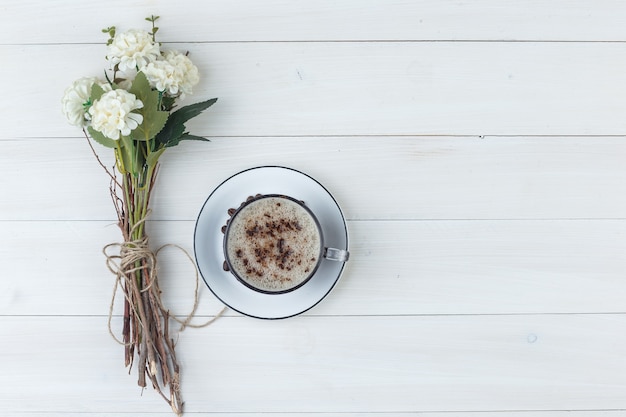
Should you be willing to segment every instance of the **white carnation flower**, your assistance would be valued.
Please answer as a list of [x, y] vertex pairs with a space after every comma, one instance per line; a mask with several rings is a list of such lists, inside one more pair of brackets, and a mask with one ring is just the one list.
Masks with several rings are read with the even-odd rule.
[[89, 103], [92, 86], [98, 81], [95, 77], [83, 77], [73, 82], [73, 84], [66, 89], [62, 101], [62, 106], [63, 112], [70, 124], [75, 126], [84, 127], [87, 123], [89, 119], [86, 108]]
[[199, 81], [198, 69], [187, 56], [176, 51], [165, 51], [162, 59], [150, 63], [142, 70], [150, 83], [151, 87], [155, 88], [172, 96], [179, 96], [183, 99], [186, 94], [192, 94], [193, 88]]
[[149, 63], [157, 59], [160, 55], [160, 49], [158, 44], [153, 41], [151, 34], [146, 31], [132, 29], [128, 31], [116, 34], [108, 48], [107, 58], [110, 62], [112, 66], [118, 65], [119, 71], [125, 71], [143, 68]]
[[179, 77], [174, 66], [173, 66], [168, 62], [164, 60], [159, 60], [150, 63], [142, 70], [149, 82], [151, 87], [156, 89], [159, 91], [168, 93], [173, 96], [178, 95], [179, 85]]
[[132, 111], [143, 107], [143, 103], [133, 94], [121, 89], [118, 89], [107, 92], [100, 97], [100, 99], [95, 101], [89, 111], [92, 119], [91, 123], [93, 128], [111, 139], [120, 140], [120, 135], [127, 136], [143, 122], [143, 116]]
[[164, 57], [171, 65], [175, 67], [180, 76], [179, 83], [179, 89], [183, 98], [185, 94], [192, 94], [194, 88], [199, 82], [199, 73], [197, 68], [187, 56], [177, 51], [170, 50], [164, 53]]

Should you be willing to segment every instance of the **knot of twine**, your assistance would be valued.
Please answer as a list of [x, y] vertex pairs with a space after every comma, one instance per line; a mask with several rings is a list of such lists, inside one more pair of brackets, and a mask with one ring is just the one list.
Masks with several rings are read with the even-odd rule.
[[[190, 313], [183, 320], [172, 314], [163, 306], [160, 296], [154, 297], [159, 307], [163, 312], [168, 312], [164, 319], [171, 318], [180, 324], [179, 331], [183, 331], [186, 327], [201, 328], [208, 326], [223, 314], [227, 307], [222, 308], [214, 317], [201, 324], [192, 324], [191, 321], [194, 317], [199, 304], [199, 273], [194, 261], [187, 251], [179, 245], [173, 244], [166, 244], [161, 246], [155, 251], [150, 250], [148, 244], [148, 236], [139, 239], [122, 242], [111, 243], [104, 246], [103, 251], [106, 258], [106, 264], [108, 268], [116, 277], [108, 313], [108, 330], [112, 337], [120, 344], [128, 346], [132, 344], [121, 341], [114, 333], [111, 325], [116, 297], [119, 288], [123, 281], [122, 291], [134, 312], [136, 318], [140, 321], [140, 316], [136, 310], [131, 294], [135, 286], [140, 293], [148, 291], [155, 287], [158, 296], [157, 261], [157, 256], [164, 249], [170, 247], [178, 249], [183, 253], [194, 267], [195, 277], [194, 302]], [[145, 270], [148, 277], [148, 285], [140, 289], [134, 277], [135, 272]], [[111, 253], [115, 248], [119, 254]]]

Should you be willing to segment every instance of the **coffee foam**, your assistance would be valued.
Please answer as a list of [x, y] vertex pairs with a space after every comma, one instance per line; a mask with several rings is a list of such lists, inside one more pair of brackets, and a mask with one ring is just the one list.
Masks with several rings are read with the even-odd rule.
[[227, 232], [226, 249], [232, 271], [250, 285], [265, 291], [284, 291], [299, 285], [312, 274], [319, 260], [321, 252], [321, 238], [317, 224], [308, 211], [296, 202], [286, 198], [271, 196], [251, 201], [232, 218]]

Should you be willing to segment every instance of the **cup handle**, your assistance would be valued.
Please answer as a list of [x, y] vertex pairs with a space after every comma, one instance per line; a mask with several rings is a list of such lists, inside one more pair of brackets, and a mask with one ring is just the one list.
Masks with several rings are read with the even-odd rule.
[[334, 261], [345, 262], [349, 259], [349, 251], [335, 248], [325, 248], [324, 251], [323, 257], [326, 259]]

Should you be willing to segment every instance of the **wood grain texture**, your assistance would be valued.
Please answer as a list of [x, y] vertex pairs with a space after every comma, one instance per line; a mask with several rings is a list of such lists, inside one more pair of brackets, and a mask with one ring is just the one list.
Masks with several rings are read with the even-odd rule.
[[[295, 168], [312, 176], [325, 185], [336, 198], [350, 220], [513, 219], [622, 219], [626, 209], [626, 169], [623, 162], [626, 157], [626, 144], [622, 138], [604, 137], [474, 138], [434, 137], [360, 137], [264, 138], [213, 138], [210, 143], [185, 143], [165, 154], [154, 198], [153, 220], [195, 220], [208, 195], [223, 181], [240, 171], [254, 166], [279, 165]], [[0, 189], [12, 198], [0, 199], [0, 220], [114, 220], [114, 213], [108, 193], [109, 180], [93, 156], [84, 138], [56, 139], [0, 141], [0, 165], [13, 175], [0, 176]], [[108, 167], [113, 165], [111, 152], [99, 146], [98, 151]], [[29, 175], [40, 170], [55, 175]]]
[[[142, 26], [144, 17], [154, 14], [161, 15], [161, 35], [169, 41], [181, 42], [340, 41], [364, 40], [407, 41], [463, 41], [468, 40], [543, 41], [626, 41], [626, 6], [620, 0], [601, 0], [515, 1], [481, 0], [468, 2], [449, 0], [363, 0], [358, 2], [325, 0], [267, 0], [260, 2], [253, 0], [204, 0], [200, 6], [195, 0], [134, 2], [114, 0], [99, 4], [96, 13], [89, 3], [72, 0], [57, 0], [52, 4], [35, 0], [4, 0], [0, 17], [0, 43], [26, 44], [75, 43], [101, 43], [104, 36], [97, 30], [115, 24], [122, 30]], [[37, 23], [37, 30], [14, 31], [16, 22]]]
[[[351, 260], [335, 290], [317, 306], [299, 317], [276, 321], [255, 320], [230, 311], [206, 329], [184, 331], [177, 340], [188, 416], [235, 417], [333, 416], [354, 417], [614, 417], [626, 415], [626, 256], [626, 47], [626, 4], [613, 0], [498, 1], [304, 0], [111, 1], [96, 4], [77, 1], [4, 0], [0, 5], [0, 79], [4, 80], [0, 106], [0, 237], [0, 416], [77, 417], [172, 415], [151, 390], [141, 391], [123, 367], [123, 352], [106, 329], [114, 278], [103, 264], [102, 245], [119, 240], [108, 192], [108, 181], [78, 130], [66, 124], [59, 106], [64, 89], [77, 77], [102, 74], [106, 65], [103, 26], [146, 27], [145, 15], [162, 15], [160, 36], [165, 46], [189, 51], [203, 78], [189, 102], [219, 96], [218, 104], [189, 125], [191, 132], [211, 138], [211, 143], [188, 143], [165, 154], [148, 226], [153, 247], [172, 242], [192, 252], [195, 219], [208, 194], [228, 176], [257, 165], [285, 165], [311, 174], [334, 194], [349, 220]], [[175, 315], [185, 315], [192, 306], [194, 267], [180, 250], [166, 249], [159, 258], [164, 301]], [[214, 316], [223, 305], [202, 285], [197, 323]], [[119, 332], [121, 304], [113, 305], [112, 331]], [[114, 163], [106, 150], [98, 148], [108, 167]]]
[[[296, 413], [303, 412], [388, 412], [445, 411], [562, 410], [574, 407], [581, 410], [625, 409], [623, 388], [626, 383], [626, 363], [623, 359], [626, 337], [622, 331], [626, 321], [624, 315], [542, 315], [538, 316], [406, 317], [301, 317], [280, 322], [262, 321], [242, 317], [222, 318], [209, 328], [182, 334], [178, 346], [185, 377], [183, 382], [187, 410], [192, 415], [196, 411], [261, 413], [268, 412]], [[162, 403], [151, 393], [133, 389], [121, 363], [121, 352], [106, 332], [104, 317], [10, 317], [0, 320], [0, 331], [12, 334], [13, 343], [0, 346], [1, 355], [4, 371], [0, 377], [3, 390], [0, 406], [5, 411], [60, 412], [76, 409], [82, 412], [149, 412], [162, 410]], [[23, 347], [34, 344], [54, 328], [56, 337], [46, 341], [46, 349], [29, 360], [30, 366], [24, 369], [16, 358], [24, 358]], [[69, 345], [76, 353], [70, 362], [57, 360], [65, 355]], [[40, 369], [45, 369], [51, 375], [41, 379]]]
[[[548, 221], [488, 221], [363, 221], [349, 222], [352, 258], [338, 284], [329, 297], [306, 314], [318, 316], [356, 315], [507, 314], [623, 313], [626, 290], [622, 282], [626, 261], [622, 255], [626, 250], [626, 220]], [[0, 274], [8, 278], [0, 297], [0, 315], [105, 315], [108, 311], [114, 280], [105, 266], [101, 249], [105, 244], [119, 241], [119, 232], [113, 224], [104, 221], [60, 222], [0, 222], [0, 235], [7, 237], [0, 245], [0, 253], [5, 260], [0, 267]], [[177, 316], [190, 312], [194, 287], [193, 267], [181, 251], [168, 248], [161, 256], [160, 277], [166, 303]], [[154, 249], [165, 243], [178, 244], [193, 254], [194, 221], [178, 222], [150, 222], [149, 229]], [[210, 292], [203, 288], [199, 315], [210, 316], [220, 310], [219, 304]], [[25, 280], [18, 272], [28, 265]], [[121, 314], [121, 302], [117, 302], [115, 314]], [[113, 322], [119, 328], [119, 318]]]
[[[220, 101], [205, 115], [188, 123], [194, 134], [206, 136], [432, 135], [624, 135], [626, 123], [621, 110], [626, 102], [624, 47], [619, 43], [513, 43], [509, 42], [345, 43], [296, 43], [175, 44], [176, 49], [188, 50], [198, 66], [205, 70], [194, 97], [205, 98], [219, 97]], [[21, 83], [7, 83], [0, 111], [10, 122], [0, 133], [2, 140], [29, 137], [74, 137], [79, 134], [57, 111], [64, 89], [76, 79], [85, 76], [101, 76], [106, 66], [104, 45], [0, 45], [0, 56], [10, 57], [0, 68], [2, 79], [27, 79], [31, 87], [25, 90]], [[34, 60], [47, 62], [43, 75], [38, 67], [23, 65]]]

